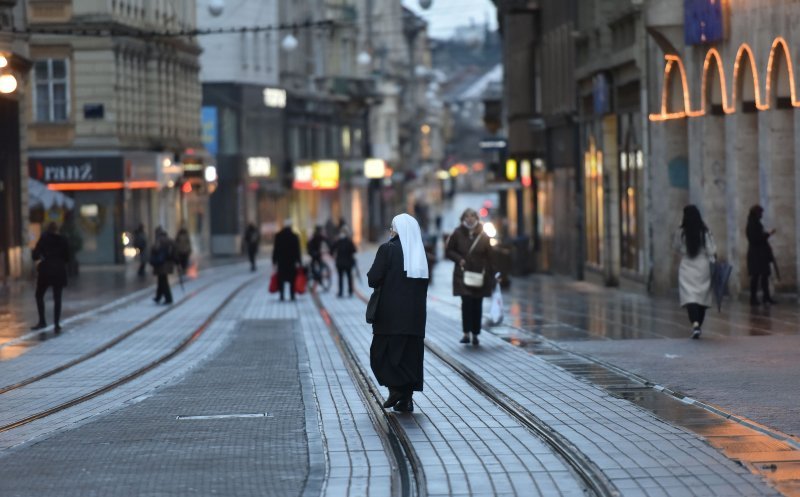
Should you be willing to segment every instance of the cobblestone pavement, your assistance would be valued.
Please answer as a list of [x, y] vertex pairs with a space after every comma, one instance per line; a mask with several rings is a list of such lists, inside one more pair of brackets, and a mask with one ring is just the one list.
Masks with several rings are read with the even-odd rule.
[[[322, 315], [308, 294], [285, 304], [266, 294], [267, 273], [259, 273], [255, 282], [242, 263], [209, 272], [190, 282], [172, 309], [156, 306], [144, 295], [77, 323], [61, 335], [0, 359], [0, 432], [0, 495], [217, 495], [396, 496], [398, 464], [388, 446], [384, 424], [372, 416], [374, 400], [360, 390], [325, 321], [330, 317], [369, 376], [370, 327], [364, 323], [363, 301], [320, 296], [329, 314]], [[480, 347], [459, 345], [459, 310], [443, 299], [430, 301], [427, 342], [537, 417], [601, 469], [622, 496], [777, 495], [765, 482], [708, 445], [704, 440], [491, 334], [483, 335]], [[411, 443], [415, 458], [422, 462], [420, 477], [427, 495], [567, 495], [584, 495], [583, 483], [555, 451], [433, 353], [426, 352], [425, 391], [415, 395], [416, 411], [412, 414], [387, 413]], [[116, 388], [41, 419], [11, 429], [11, 422], [66, 402], [81, 393], [92, 392], [172, 351], [190, 336], [189, 346], [177, 355]], [[25, 379], [68, 364], [92, 349], [99, 352], [91, 358], [27, 385]], [[177, 416], [259, 415], [267, 416], [177, 420]], [[3, 344], [0, 353], [15, 345]]]

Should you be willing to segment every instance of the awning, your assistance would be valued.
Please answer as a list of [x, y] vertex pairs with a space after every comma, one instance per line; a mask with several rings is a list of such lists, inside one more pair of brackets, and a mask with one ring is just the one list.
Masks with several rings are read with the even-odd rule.
[[32, 178], [28, 178], [29, 207], [36, 207], [40, 206], [46, 209], [50, 209], [57, 206], [72, 210], [75, 201], [61, 192], [49, 190], [45, 184]]

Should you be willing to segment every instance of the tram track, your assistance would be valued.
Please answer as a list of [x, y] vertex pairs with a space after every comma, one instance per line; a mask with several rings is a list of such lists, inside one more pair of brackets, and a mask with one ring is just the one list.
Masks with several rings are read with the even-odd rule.
[[[466, 381], [554, 450], [577, 475], [591, 495], [598, 497], [618, 497], [621, 493], [596, 464], [569, 441], [551, 428], [528, 410], [484, 380], [447, 352], [426, 340], [425, 348], [441, 360]], [[368, 402], [374, 406], [379, 406], [382, 400], [373, 387], [371, 394], [374, 398], [374, 402]], [[354, 293], [365, 305], [369, 299], [357, 288]], [[340, 334], [337, 341], [343, 342], [344, 347], [349, 349], [344, 339]], [[383, 416], [390, 419], [395, 419], [384, 412]], [[348, 355], [352, 356], [352, 351], [348, 350]], [[402, 439], [402, 432], [397, 435]], [[322, 306], [321, 302], [317, 305]]]
[[421, 462], [413, 447], [412, 441], [408, 438], [396, 417], [390, 415], [381, 407], [382, 399], [376, 386], [360, 363], [352, 349], [325, 307], [316, 291], [312, 291], [311, 295], [355, 384], [365, 404], [368, 408], [368, 413], [393, 462], [392, 481], [392, 495], [399, 497], [423, 497], [427, 495], [425, 477]]
[[[175, 346], [169, 351], [144, 365], [125, 375], [100, 387], [54, 406], [24, 417], [10, 423], [0, 426], [0, 433], [4, 433], [60, 412], [109, 392], [144, 375], [178, 355], [185, 350], [200, 337], [228, 304], [245, 288], [253, 283], [258, 277], [251, 277], [235, 288], [211, 313], [202, 323], [188, 334]], [[57, 368], [5, 388], [4, 393], [24, 386], [61, 372], [105, 351], [152, 323], [177, 307], [177, 305], [160, 313], [128, 331], [125, 336], [118, 337], [103, 346], [76, 360]], [[214, 284], [211, 283], [199, 291], [206, 289]], [[184, 299], [182, 303], [190, 299]]]

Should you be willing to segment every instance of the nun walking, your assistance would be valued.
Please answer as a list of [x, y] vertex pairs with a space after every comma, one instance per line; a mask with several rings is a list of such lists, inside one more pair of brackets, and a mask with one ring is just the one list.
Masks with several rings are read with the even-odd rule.
[[367, 276], [369, 286], [380, 293], [373, 322], [373, 338], [370, 350], [370, 360], [371, 368], [380, 385], [388, 387], [389, 395], [383, 406], [399, 412], [413, 412], [413, 391], [423, 391], [423, 362], [426, 319], [426, 302], [429, 272], [419, 225], [415, 218], [405, 213], [397, 216], [392, 221], [389, 241], [380, 246]]
[[679, 268], [679, 283], [680, 305], [687, 309], [689, 320], [692, 325], [691, 338], [700, 339], [706, 309], [712, 305], [711, 279], [711, 265], [716, 259], [716, 247], [713, 237], [703, 221], [697, 206], [688, 205], [684, 208], [682, 223], [674, 238], [674, 247], [682, 256]]

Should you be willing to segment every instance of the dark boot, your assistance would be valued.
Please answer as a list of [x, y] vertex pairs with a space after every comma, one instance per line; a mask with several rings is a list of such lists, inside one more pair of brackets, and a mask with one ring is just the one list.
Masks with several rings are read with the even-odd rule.
[[383, 404], [382, 403], [383, 408], [389, 408], [395, 406], [403, 397], [403, 393], [401, 390], [390, 388], [389, 391], [389, 396]]

